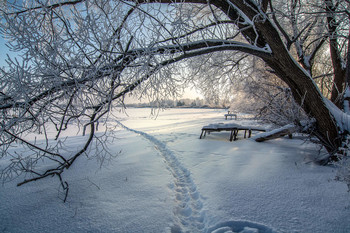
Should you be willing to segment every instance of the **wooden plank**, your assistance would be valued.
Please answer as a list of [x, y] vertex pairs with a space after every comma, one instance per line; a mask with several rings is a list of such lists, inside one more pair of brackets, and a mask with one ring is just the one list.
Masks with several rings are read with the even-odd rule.
[[290, 124], [283, 127], [273, 130], [272, 131], [260, 134], [255, 137], [255, 141], [260, 142], [262, 142], [268, 140], [279, 138], [287, 135], [291, 135], [293, 133], [297, 131], [297, 127], [293, 124]]

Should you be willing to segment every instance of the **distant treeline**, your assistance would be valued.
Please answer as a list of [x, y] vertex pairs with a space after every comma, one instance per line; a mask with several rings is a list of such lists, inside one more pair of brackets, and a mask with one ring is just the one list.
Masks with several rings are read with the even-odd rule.
[[154, 101], [147, 103], [143, 103], [145, 102], [126, 104], [124, 104], [128, 107], [155, 107], [174, 108], [229, 108], [229, 106], [226, 106], [220, 103], [209, 103], [206, 101], [202, 99], [197, 98], [195, 99], [191, 99], [185, 98], [187, 99], [171, 100]]

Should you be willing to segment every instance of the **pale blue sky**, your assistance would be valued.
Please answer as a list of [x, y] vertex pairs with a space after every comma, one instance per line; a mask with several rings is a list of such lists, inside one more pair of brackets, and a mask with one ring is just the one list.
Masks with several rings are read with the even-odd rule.
[[5, 42], [3, 38], [2, 37], [1, 35], [0, 37], [0, 67], [4, 66], [5, 64], [5, 62], [6, 54], [10, 52], [9, 51], [7, 47], [5, 46]]

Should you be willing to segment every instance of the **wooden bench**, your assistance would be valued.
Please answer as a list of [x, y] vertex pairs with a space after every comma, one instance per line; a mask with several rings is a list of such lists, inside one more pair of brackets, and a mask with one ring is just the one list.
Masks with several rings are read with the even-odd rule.
[[227, 120], [228, 117], [231, 117], [232, 120], [232, 117], [235, 117], [235, 120], [237, 120], [237, 115], [235, 114], [230, 113], [223, 115], [225, 116], [225, 120]]
[[237, 137], [239, 130], [243, 130], [245, 131], [244, 136], [245, 139], [247, 136], [247, 131], [248, 133], [248, 138], [252, 137], [251, 136], [252, 131], [260, 131], [265, 132], [266, 130], [262, 128], [255, 127], [249, 126], [244, 126], [237, 124], [232, 123], [230, 124], [226, 124], [221, 123], [217, 124], [211, 124], [203, 127], [202, 130], [200, 137], [200, 139], [204, 138], [208, 132], [209, 135], [211, 132], [230, 131], [230, 141], [234, 141], [237, 140]]

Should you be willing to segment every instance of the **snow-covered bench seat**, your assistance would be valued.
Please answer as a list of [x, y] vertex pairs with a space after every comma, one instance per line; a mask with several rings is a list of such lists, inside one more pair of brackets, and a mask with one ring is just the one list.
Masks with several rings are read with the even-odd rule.
[[223, 115], [225, 116], [225, 120], [227, 120], [228, 117], [231, 117], [231, 120], [233, 116], [234, 117], [236, 121], [237, 119], [237, 114], [228, 113], [228, 114]]
[[248, 131], [248, 138], [252, 136], [251, 135], [252, 131], [260, 131], [265, 132], [266, 130], [267, 129], [251, 126], [245, 126], [233, 123], [227, 124], [220, 123], [218, 124], [210, 124], [206, 126], [203, 127], [202, 130], [200, 137], [200, 139], [204, 138], [206, 135], [206, 133], [210, 134], [211, 132], [230, 131], [230, 141], [237, 140], [237, 137], [239, 130], [243, 130], [245, 131], [244, 136], [245, 139]]

